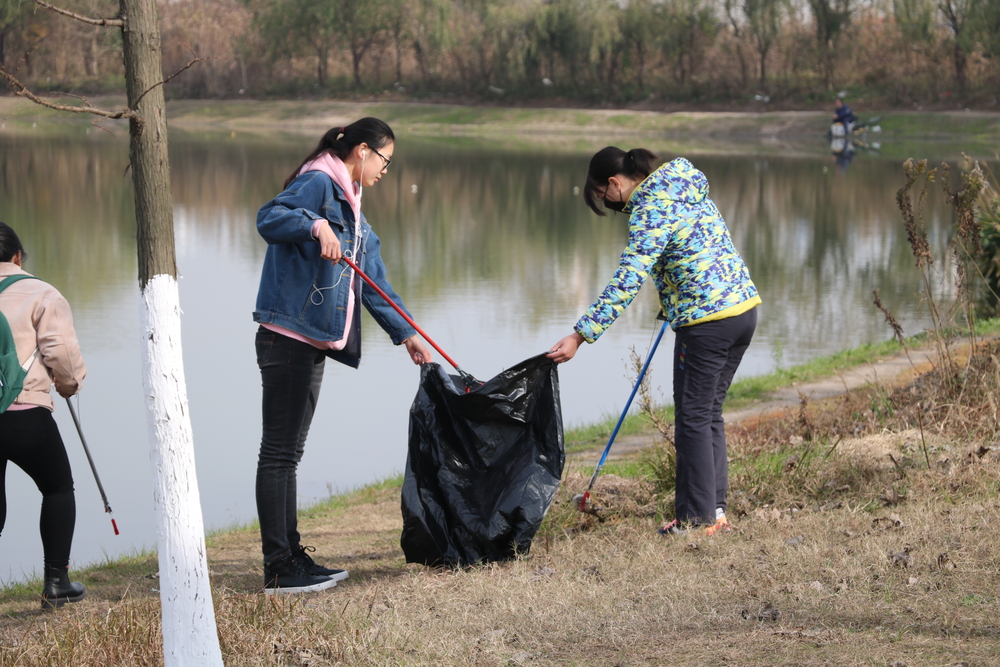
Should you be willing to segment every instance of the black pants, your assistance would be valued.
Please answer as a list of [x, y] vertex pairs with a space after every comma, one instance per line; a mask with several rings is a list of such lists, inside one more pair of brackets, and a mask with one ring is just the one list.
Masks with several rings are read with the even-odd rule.
[[5, 477], [7, 462], [12, 462], [30, 476], [42, 494], [40, 529], [45, 566], [64, 568], [68, 566], [75, 523], [75, 500], [73, 479], [68, 457], [55, 420], [47, 409], [40, 407], [26, 410], [8, 411], [0, 415], [0, 533], [5, 525], [7, 505], [6, 500]]
[[270, 561], [287, 553], [291, 547], [299, 545], [300, 536], [297, 530], [297, 501], [296, 474], [320, 392], [326, 356], [323, 352], [307, 344], [267, 330], [261, 327], [256, 334], [256, 350], [263, 386], [262, 411], [262, 434], [256, 480], [256, 499], [264, 559]]
[[735, 373], [752, 338], [757, 323], [757, 310], [754, 308], [738, 316], [680, 328], [675, 335], [674, 365], [675, 441], [677, 456], [677, 471], [675, 497], [676, 517], [681, 521], [696, 524], [714, 524], [716, 507], [725, 509], [728, 486], [727, 448], [722, 410], [724, 400]]

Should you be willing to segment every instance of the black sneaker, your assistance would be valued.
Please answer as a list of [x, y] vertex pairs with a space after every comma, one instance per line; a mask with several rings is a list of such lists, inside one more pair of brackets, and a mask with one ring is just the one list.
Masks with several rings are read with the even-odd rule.
[[299, 545], [291, 549], [291, 557], [307, 572], [314, 575], [331, 577], [335, 581], [341, 581], [347, 579], [349, 574], [346, 570], [340, 569], [327, 568], [315, 562], [307, 552], [314, 552], [315, 548], [311, 546], [303, 546]]
[[264, 565], [264, 594], [317, 592], [336, 586], [337, 581], [330, 577], [313, 574], [306, 571], [291, 555], [287, 555]]

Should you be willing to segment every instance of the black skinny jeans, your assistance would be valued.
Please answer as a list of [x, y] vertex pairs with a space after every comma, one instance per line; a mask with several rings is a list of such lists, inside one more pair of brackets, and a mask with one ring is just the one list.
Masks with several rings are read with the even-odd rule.
[[26, 410], [7, 411], [0, 415], [0, 533], [5, 525], [7, 505], [6, 500], [5, 477], [7, 462], [12, 462], [30, 476], [42, 494], [40, 529], [45, 566], [63, 568], [68, 567], [75, 524], [75, 506], [74, 485], [69, 460], [55, 420], [47, 409], [39, 407]]
[[753, 336], [757, 321], [757, 307], [734, 317], [683, 327], [676, 331], [674, 354], [674, 383], [676, 464], [675, 517], [681, 521], [694, 524], [714, 524], [716, 507], [725, 510], [728, 487], [727, 449], [722, 407], [734, 375]]
[[296, 474], [320, 392], [326, 357], [323, 352], [307, 344], [267, 330], [261, 327], [256, 334], [256, 353], [262, 379], [262, 434], [256, 480], [256, 499], [265, 563], [287, 554], [291, 548], [299, 545], [300, 536], [297, 530], [297, 515]]

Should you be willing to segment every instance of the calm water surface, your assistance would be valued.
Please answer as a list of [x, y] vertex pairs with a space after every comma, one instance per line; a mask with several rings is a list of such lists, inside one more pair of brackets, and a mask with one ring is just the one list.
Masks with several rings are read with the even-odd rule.
[[[465, 147], [401, 138], [387, 177], [364, 193], [363, 208], [382, 240], [389, 277], [422, 327], [465, 369], [483, 379], [544, 350], [566, 333], [612, 275], [626, 238], [626, 217], [597, 218], [578, 195], [592, 150], [533, 153], [486, 146]], [[126, 175], [128, 137], [80, 129], [67, 139], [0, 131], [0, 218], [18, 230], [29, 254], [25, 268], [56, 286], [70, 300], [89, 373], [79, 405], [84, 430], [123, 535], [114, 537], [64, 403], [59, 403], [56, 417], [69, 450], [76, 480], [78, 517], [72, 561], [77, 566], [155, 545], [138, 333], [138, 295], [131, 185]], [[859, 155], [845, 172], [820, 150], [808, 157], [708, 156], [686, 153], [709, 177], [712, 193], [763, 297], [757, 334], [739, 373], [752, 376], [891, 335], [870, 301], [874, 287], [911, 334], [927, 326], [919, 301], [920, 283], [893, 198], [903, 179], [898, 161]], [[216, 529], [255, 519], [254, 478], [259, 437], [260, 385], [254, 355], [252, 313], [265, 246], [254, 228], [254, 215], [314, 143], [314, 138], [281, 139], [199, 138], [174, 133], [171, 139], [172, 182], [184, 333], [184, 354], [202, 500], [207, 526]], [[420, 373], [365, 314], [363, 363], [357, 371], [329, 362], [323, 392], [298, 478], [302, 504], [402, 471], [405, 462], [408, 412]], [[625, 364], [631, 347], [645, 352], [657, 330], [657, 302], [649, 287], [603, 338], [560, 369], [564, 417], [568, 426], [588, 423], [620, 412], [630, 388]], [[0, 543], [0, 581], [18, 580], [41, 566], [41, 548], [37, 530], [39, 494], [16, 466], [7, 467], [8, 518]], [[932, 196], [928, 222], [933, 246], [944, 250], [951, 217]], [[651, 367], [664, 398], [670, 394], [670, 340]], [[666, 159], [677, 155], [670, 146], [646, 142]]]

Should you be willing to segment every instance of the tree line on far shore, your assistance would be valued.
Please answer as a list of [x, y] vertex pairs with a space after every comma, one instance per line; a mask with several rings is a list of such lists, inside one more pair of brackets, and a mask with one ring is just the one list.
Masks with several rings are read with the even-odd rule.
[[[997, 108], [1000, 79], [1000, 3], [996, 0], [177, 0], [159, 3], [166, 75], [197, 58], [205, 58], [168, 84], [168, 96], [203, 98], [376, 95], [393, 99], [438, 99], [559, 100], [590, 104], [794, 105], [821, 103], [843, 89], [876, 105]], [[0, 63], [38, 91], [84, 94], [121, 90], [122, 67], [118, 32], [61, 20], [29, 0], [0, 0]], [[60, 6], [91, 16], [113, 16], [118, 10], [115, 0], [66, 0]]]

